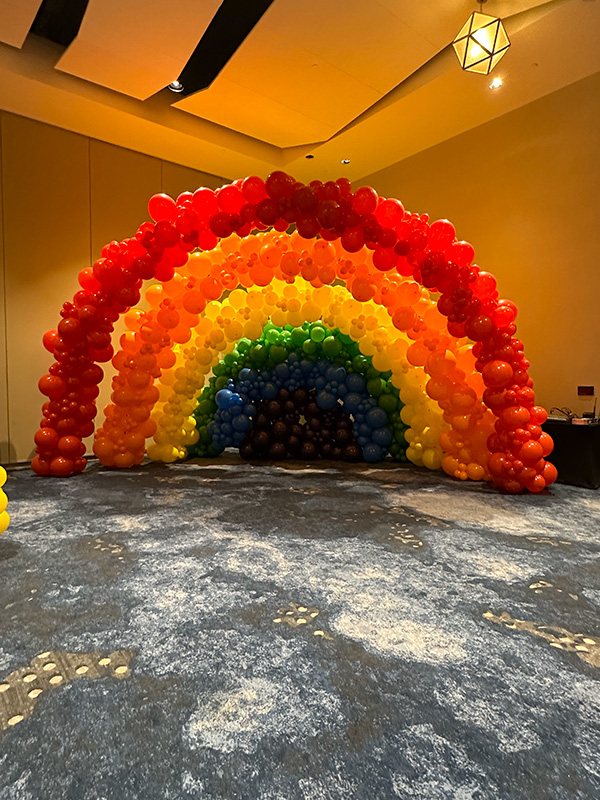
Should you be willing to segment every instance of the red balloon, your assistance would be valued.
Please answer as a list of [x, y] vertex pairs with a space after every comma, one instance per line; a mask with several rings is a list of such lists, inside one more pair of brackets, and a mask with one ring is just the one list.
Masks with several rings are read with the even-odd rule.
[[541, 474], [537, 474], [532, 480], [525, 484], [527, 489], [533, 493], [538, 493], [542, 491], [546, 488], [546, 482]]
[[268, 198], [263, 200], [257, 205], [256, 214], [258, 220], [265, 225], [272, 226], [277, 220], [279, 216], [279, 211], [277, 203], [272, 199]]
[[295, 180], [284, 172], [280, 171], [275, 171], [267, 177], [265, 184], [267, 194], [274, 200], [279, 200], [283, 198], [292, 196], [295, 190]]
[[487, 386], [499, 388], [507, 386], [513, 378], [513, 367], [507, 362], [499, 360], [494, 360], [484, 365], [482, 372], [482, 376]]
[[545, 462], [544, 466], [541, 473], [546, 483], [546, 485], [550, 485], [555, 482], [558, 476], [558, 473], [555, 465], [549, 462]]
[[264, 180], [257, 176], [248, 176], [242, 183], [241, 191], [247, 202], [255, 205], [268, 197]]
[[534, 464], [543, 457], [543, 447], [539, 441], [531, 440], [524, 443], [519, 450], [519, 458], [527, 465]]
[[72, 474], [74, 465], [73, 460], [60, 456], [56, 456], [50, 463], [50, 474], [57, 477], [67, 477]]
[[35, 444], [36, 444], [40, 451], [47, 452], [53, 452], [57, 447], [60, 438], [56, 431], [51, 427], [43, 427], [37, 431], [34, 437]]
[[542, 432], [538, 439], [539, 444], [543, 447], [543, 458], [547, 457], [554, 449], [554, 443], [550, 435], [543, 431]]
[[518, 309], [515, 304], [510, 301], [505, 300], [501, 300], [498, 306], [492, 311], [490, 316], [497, 327], [501, 329], [507, 328], [516, 318]]
[[548, 416], [547, 412], [542, 406], [533, 406], [530, 408], [531, 422], [539, 425], [543, 424], [547, 420]]
[[233, 185], [226, 185], [218, 193], [218, 203], [222, 210], [230, 214], [238, 214], [246, 201], [243, 194], [237, 186]]
[[101, 288], [100, 284], [95, 277], [91, 267], [87, 267], [80, 271], [78, 276], [79, 284], [83, 289], [93, 293], [97, 291]]
[[341, 242], [343, 249], [350, 253], [358, 252], [364, 246], [364, 237], [362, 228], [359, 226], [351, 228], [347, 228], [341, 236]]
[[504, 453], [500, 452], [495, 452], [490, 455], [488, 459], [488, 469], [493, 476], [500, 477], [506, 472], [509, 466], [509, 462]]
[[53, 329], [48, 331], [44, 334], [42, 339], [45, 349], [49, 352], [53, 354], [56, 347], [57, 340], [60, 338], [56, 329]]
[[151, 196], [148, 205], [148, 211], [151, 217], [156, 221], [167, 220], [171, 221], [175, 219], [177, 215], [177, 207], [175, 201], [167, 194], [162, 193]]
[[447, 258], [459, 266], [469, 266], [472, 262], [475, 254], [474, 249], [470, 243], [463, 241], [453, 242], [447, 249], [446, 254]]
[[50, 462], [44, 459], [40, 458], [40, 456], [35, 456], [31, 463], [32, 470], [39, 476], [48, 476], [50, 473]]
[[216, 197], [214, 191], [205, 187], [201, 187], [193, 194], [192, 201], [192, 205], [197, 214], [202, 218], [205, 219], [218, 212], [218, 202]]
[[317, 194], [311, 187], [301, 186], [295, 190], [293, 200], [296, 207], [301, 213], [304, 216], [313, 216], [316, 212], [319, 200]]
[[316, 237], [320, 230], [320, 225], [314, 217], [300, 217], [296, 223], [296, 228], [299, 235], [304, 238], [309, 239]]
[[52, 400], [56, 400], [62, 397], [66, 391], [66, 384], [64, 380], [57, 376], [46, 374], [39, 379], [38, 386], [40, 392], [48, 397]]
[[475, 342], [477, 341], [481, 342], [488, 338], [494, 330], [494, 325], [490, 317], [481, 314], [472, 318], [465, 323], [465, 329], [468, 337]]
[[156, 223], [154, 234], [156, 243], [166, 248], [174, 247], [180, 240], [180, 236], [174, 225], [169, 220], [161, 220]]
[[428, 237], [428, 243], [431, 250], [444, 252], [455, 240], [456, 231], [452, 223], [445, 219], [435, 221], [430, 225]]
[[85, 451], [85, 447], [82, 442], [78, 437], [71, 435], [60, 437], [58, 444], [58, 451], [60, 455], [73, 460], [79, 458]]
[[395, 199], [381, 199], [375, 211], [375, 216], [378, 222], [385, 228], [394, 228], [401, 223], [404, 214], [404, 208], [401, 202]]
[[480, 270], [472, 287], [474, 295], [480, 299], [491, 298], [496, 290], [496, 285], [497, 285], [495, 277], [490, 273], [482, 270]]
[[394, 268], [398, 260], [398, 256], [392, 247], [386, 248], [378, 246], [373, 253], [373, 263], [376, 268], [381, 271], [388, 271]]
[[530, 419], [530, 413], [525, 407], [519, 406], [512, 406], [502, 411], [500, 418], [507, 427], [508, 429], [513, 430], [520, 427], [525, 427], [528, 423]]
[[371, 214], [376, 210], [378, 202], [378, 197], [377, 192], [371, 187], [365, 186], [357, 189], [352, 198], [352, 207], [358, 214], [363, 215]]

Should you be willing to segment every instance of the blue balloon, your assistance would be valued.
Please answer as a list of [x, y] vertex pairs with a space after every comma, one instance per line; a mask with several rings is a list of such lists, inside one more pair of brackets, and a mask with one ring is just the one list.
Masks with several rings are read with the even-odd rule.
[[385, 454], [383, 449], [377, 444], [373, 443], [368, 443], [363, 448], [363, 456], [364, 460], [368, 463], [375, 463], [383, 460]]
[[345, 369], [341, 366], [336, 365], [332, 365], [327, 369], [325, 376], [328, 382], [344, 382], [346, 378], [346, 373]]
[[378, 428], [383, 426], [387, 421], [387, 416], [384, 410], [381, 407], [377, 406], [372, 408], [367, 412], [366, 417], [366, 421], [368, 425], [372, 428]]
[[242, 413], [234, 417], [232, 421], [232, 426], [235, 431], [241, 433], [247, 431], [252, 426], [252, 422], [247, 415]]
[[326, 410], [331, 409], [337, 404], [337, 400], [335, 396], [328, 392], [324, 391], [320, 391], [317, 395], [316, 400], [319, 407]]
[[215, 399], [217, 406], [221, 409], [225, 409], [229, 407], [231, 403], [232, 395], [231, 390], [227, 389], [221, 389], [216, 393]]
[[345, 395], [344, 400], [344, 407], [347, 412], [351, 414], [355, 414], [357, 412], [362, 400], [361, 396], [356, 393], [352, 392]]
[[277, 395], [278, 391], [278, 387], [272, 382], [265, 383], [265, 384], [262, 396], [266, 399], [274, 399]]
[[289, 376], [290, 370], [287, 363], [283, 362], [278, 364], [275, 368], [274, 373], [275, 378], [281, 380], [285, 380]]
[[372, 441], [387, 450], [392, 441], [393, 436], [391, 430], [386, 426], [374, 429], [371, 434]]
[[364, 377], [358, 373], [349, 373], [346, 378], [346, 384], [349, 391], [354, 392], [362, 392], [365, 390], [366, 384]]

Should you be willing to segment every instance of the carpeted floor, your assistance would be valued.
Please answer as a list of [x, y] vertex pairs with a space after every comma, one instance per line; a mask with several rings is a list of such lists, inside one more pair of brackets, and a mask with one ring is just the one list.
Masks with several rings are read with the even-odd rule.
[[125, 473], [94, 469], [68, 481], [40, 479], [25, 470], [10, 473], [6, 488], [13, 523], [0, 539], [0, 796], [2, 800], [223, 798], [293, 800], [415, 798], [419, 800], [598, 799], [600, 789], [600, 494], [558, 485], [549, 495], [514, 497], [406, 467], [250, 466], [232, 457], [210, 465], [149, 466]]

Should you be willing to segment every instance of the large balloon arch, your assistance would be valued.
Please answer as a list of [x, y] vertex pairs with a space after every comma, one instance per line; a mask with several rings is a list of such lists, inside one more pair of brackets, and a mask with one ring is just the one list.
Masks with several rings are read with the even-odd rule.
[[[58, 327], [44, 335], [44, 345], [56, 360], [38, 383], [45, 401], [32, 467], [38, 475], [70, 476], [85, 469], [83, 439], [93, 434], [103, 363], [111, 361], [116, 370], [105, 418], [95, 434], [94, 452], [105, 466], [124, 469], [149, 458], [167, 463], [195, 455], [216, 455], [228, 446], [238, 446], [245, 457], [324, 456], [376, 462], [387, 456], [445, 472], [459, 479], [489, 480], [511, 492], [540, 492], [557, 478], [556, 468], [545, 460], [554, 443], [541, 427], [548, 414], [536, 403], [522, 342], [516, 337], [516, 305], [498, 297], [494, 276], [473, 264], [474, 249], [467, 241], [457, 241], [452, 223], [405, 211], [399, 200], [380, 198], [372, 187], [353, 189], [347, 179], [303, 185], [279, 170], [265, 180], [251, 176], [213, 191], [207, 188], [181, 194], [176, 201], [164, 194], [152, 196], [148, 210], [154, 222], [144, 222], [132, 238], [107, 244], [94, 265], [79, 272], [80, 290], [63, 306]], [[127, 326], [115, 353], [111, 334], [121, 314]], [[138, 309], [143, 281], [156, 281], [145, 292], [148, 309]]]

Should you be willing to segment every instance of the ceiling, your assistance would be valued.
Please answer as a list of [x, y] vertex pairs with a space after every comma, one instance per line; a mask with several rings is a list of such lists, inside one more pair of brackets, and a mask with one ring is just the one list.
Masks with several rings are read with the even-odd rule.
[[[302, 0], [163, 0], [0, 0], [0, 108], [207, 172], [232, 178], [284, 168], [301, 180], [337, 178], [341, 173], [356, 180], [599, 71], [600, 2], [596, 0], [489, 0], [482, 11], [503, 18], [512, 45], [493, 73], [505, 81], [499, 90], [489, 89], [490, 77], [461, 71], [450, 42], [477, 6], [472, 0], [369, 0]], [[184, 91], [178, 95], [164, 87], [180, 78]]]

